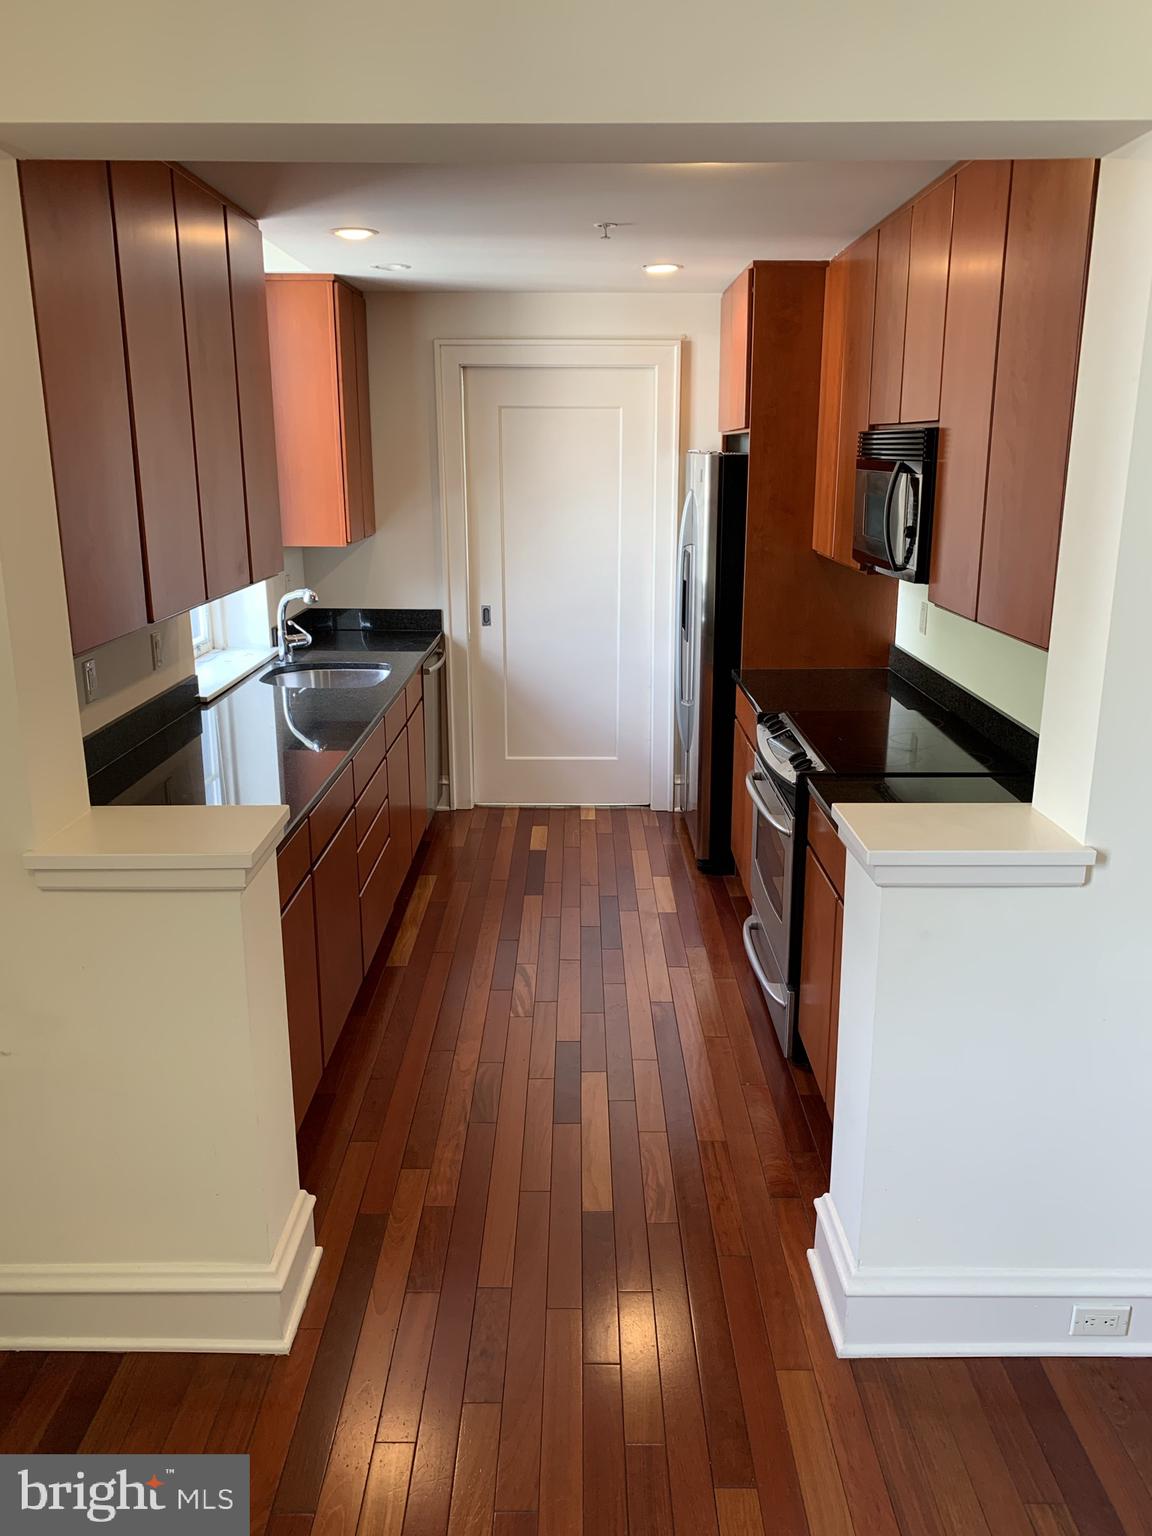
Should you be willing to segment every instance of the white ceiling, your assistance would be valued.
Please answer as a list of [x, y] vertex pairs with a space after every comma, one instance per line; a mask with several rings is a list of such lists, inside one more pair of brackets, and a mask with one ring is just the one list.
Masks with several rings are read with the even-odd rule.
[[[656, 288], [698, 292], [720, 292], [751, 259], [826, 259], [944, 169], [945, 161], [805, 161], [747, 164], [362, 164], [192, 163], [190, 169], [259, 219], [267, 239], [310, 270], [342, 273], [363, 287], [565, 291], [637, 291]], [[379, 237], [353, 245], [330, 234], [340, 224], [378, 228]], [[671, 277], [650, 278], [641, 269], [644, 262], [681, 262], [683, 270]], [[373, 271], [373, 263], [407, 262], [412, 270], [398, 274]], [[604, 242], [593, 225], [604, 219], [623, 226]]]

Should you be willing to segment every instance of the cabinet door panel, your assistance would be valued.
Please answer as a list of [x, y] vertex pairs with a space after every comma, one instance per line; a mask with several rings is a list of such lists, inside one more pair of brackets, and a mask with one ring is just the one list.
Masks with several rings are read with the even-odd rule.
[[369, 376], [369, 362], [365, 296], [357, 291], [354, 295], [353, 316], [357, 371], [357, 397], [361, 459], [362, 528], [364, 537], [374, 533], [376, 526]]
[[984, 161], [965, 166], [956, 176], [940, 396], [940, 433], [929, 596], [933, 602], [971, 620], [976, 614], [1001, 298], [1001, 288], [1012, 168], [1009, 161]]
[[838, 897], [814, 855], [808, 849], [805, 859], [805, 892], [804, 897], [801, 972], [797, 1018], [797, 1027], [817, 1081], [823, 1091], [827, 1080], [830, 1043], [832, 984], [835, 961]]
[[340, 393], [343, 477], [345, 490], [347, 542], [356, 542], [365, 536], [364, 463], [362, 453], [356, 338], [355, 293], [342, 282], [335, 285], [337, 363]]
[[844, 358], [842, 379], [833, 558], [846, 565], [854, 566], [851, 553], [858, 435], [869, 426], [869, 403], [878, 242], [878, 233], [872, 232], [848, 247], [841, 258], [846, 267]]
[[836, 552], [836, 511], [841, 401], [843, 379], [848, 266], [840, 257], [829, 263], [826, 280], [822, 340], [816, 476], [814, 501], [813, 546], [818, 553], [834, 559]]
[[354, 812], [350, 812], [313, 870], [324, 1063], [328, 1062], [363, 979], [360, 916], [360, 889]]
[[206, 595], [173, 188], [171, 169], [158, 162], [118, 162], [109, 166], [118, 257], [150, 619], [159, 621], [203, 603]]
[[953, 213], [954, 179], [948, 179], [916, 203], [911, 212], [911, 231], [902, 382], [899, 419], [904, 422], [933, 421], [939, 418], [942, 358]]
[[825, 1079], [823, 1090], [826, 1106], [830, 1116], [834, 1114], [838, 1049], [842, 939], [843, 929], [843, 902], [839, 899], [836, 904], [833, 944], [833, 963], [829, 1015], [829, 1045]]
[[282, 931], [292, 1081], [296, 1126], [300, 1125], [320, 1079], [324, 1063], [322, 1041], [313, 884], [309, 877], [282, 912]]
[[720, 344], [721, 348], [719, 399], [719, 425], [721, 432], [741, 431], [748, 429], [751, 347], [752, 269], [743, 271], [722, 295], [721, 304]]
[[1017, 161], [1013, 163], [977, 614], [978, 621], [1039, 647], [1048, 645], [1097, 171], [1095, 160]]
[[751, 888], [752, 837], [752, 818], [751, 805], [746, 788], [746, 776], [754, 767], [754, 752], [737, 720], [734, 729], [731, 833], [731, 849], [738, 873], [746, 895], [750, 898]]
[[875, 295], [875, 314], [872, 347], [869, 416], [870, 423], [885, 424], [899, 422], [907, 310], [912, 210], [907, 209], [882, 224], [878, 232]]
[[147, 611], [121, 315], [107, 165], [102, 162], [24, 161], [19, 169], [73, 649], [78, 653], [145, 625]]
[[237, 387], [251, 580], [257, 582], [284, 570], [277, 477], [276, 445], [272, 405], [266, 294], [262, 240], [258, 227], [229, 207], [226, 218]]
[[407, 723], [409, 780], [409, 799], [411, 814], [411, 840], [414, 855], [428, 823], [426, 760], [424, 726], [424, 705], [420, 702]]
[[250, 577], [224, 206], [210, 194], [176, 173], [174, 183], [201, 518], [208, 598], [213, 599], [249, 585]]
[[399, 874], [398, 884], [403, 882], [412, 861], [412, 810], [409, 763], [408, 731], [403, 729], [388, 750], [387, 761], [392, 852]]
[[338, 547], [347, 543], [340, 421], [340, 405], [335, 346], [335, 295], [332, 281], [278, 276], [266, 279], [274, 415], [283, 541], [291, 547]]

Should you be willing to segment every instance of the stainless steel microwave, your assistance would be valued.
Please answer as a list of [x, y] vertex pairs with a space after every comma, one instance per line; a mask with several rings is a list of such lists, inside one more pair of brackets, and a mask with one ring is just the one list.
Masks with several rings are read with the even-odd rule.
[[860, 433], [857, 459], [852, 556], [864, 569], [919, 584], [928, 581], [934, 497], [938, 428], [934, 426], [882, 426]]

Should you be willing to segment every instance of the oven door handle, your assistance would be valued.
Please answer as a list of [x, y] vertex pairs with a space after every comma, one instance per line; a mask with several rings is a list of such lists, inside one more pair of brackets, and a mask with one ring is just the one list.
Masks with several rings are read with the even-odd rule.
[[752, 932], [756, 930], [762, 930], [762, 924], [753, 916], [749, 916], [745, 921], [742, 932], [744, 948], [750, 964], [761, 986], [770, 997], [782, 1007], [787, 1007], [789, 1002], [787, 989], [770, 981], [763, 970], [751, 938]]
[[785, 837], [790, 837], [794, 834], [792, 828], [779, 820], [774, 816], [755, 785], [756, 776], [753, 770], [745, 775], [745, 786], [748, 794], [756, 810], [772, 827]]

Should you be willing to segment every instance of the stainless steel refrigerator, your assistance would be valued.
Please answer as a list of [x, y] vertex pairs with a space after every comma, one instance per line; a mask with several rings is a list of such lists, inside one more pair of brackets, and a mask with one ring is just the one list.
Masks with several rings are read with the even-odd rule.
[[730, 841], [735, 670], [740, 663], [747, 494], [747, 455], [736, 453], [692, 451], [687, 454], [685, 502], [681, 520], [676, 569], [678, 618], [675, 677], [680, 803], [700, 868], [726, 874], [733, 868]]

